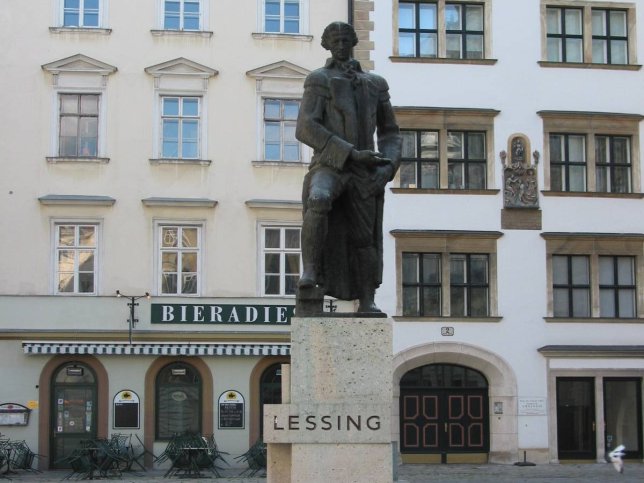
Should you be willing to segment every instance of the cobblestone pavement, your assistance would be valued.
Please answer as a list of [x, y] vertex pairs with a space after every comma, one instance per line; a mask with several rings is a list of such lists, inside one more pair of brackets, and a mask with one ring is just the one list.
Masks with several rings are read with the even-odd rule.
[[[403, 465], [398, 468], [399, 478], [398, 483], [420, 483], [431, 482], [518, 483], [522, 482], [539, 483], [640, 483], [644, 482], [644, 464], [631, 462], [626, 462], [624, 474], [617, 473], [610, 464], [580, 464], [540, 465], [532, 467], [521, 467], [510, 465]], [[116, 478], [111, 480], [129, 483], [141, 483], [170, 481], [194, 482], [203, 480], [188, 478], [163, 478], [164, 470], [152, 470], [144, 473], [124, 474], [121, 479]], [[66, 471], [49, 471], [41, 473], [31, 473], [21, 472], [9, 475], [12, 482], [59, 482], [70, 472]], [[251, 478], [238, 476], [242, 469], [231, 469], [223, 472], [223, 478], [214, 479], [217, 483], [267, 483], [265, 478]], [[0, 474], [0, 481], [4, 480]]]

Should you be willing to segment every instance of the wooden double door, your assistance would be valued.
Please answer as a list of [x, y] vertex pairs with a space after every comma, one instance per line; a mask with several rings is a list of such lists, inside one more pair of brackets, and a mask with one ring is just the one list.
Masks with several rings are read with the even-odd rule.
[[[489, 425], [488, 392], [487, 388], [466, 388], [424, 389], [420, 388], [406, 389], [401, 388], [400, 406], [401, 404], [401, 436], [400, 447], [403, 458], [410, 462], [479, 462], [486, 459], [489, 451]], [[436, 455], [432, 458], [417, 456], [404, 458], [405, 454], [410, 455]], [[468, 459], [466, 454], [477, 455], [474, 459]]]

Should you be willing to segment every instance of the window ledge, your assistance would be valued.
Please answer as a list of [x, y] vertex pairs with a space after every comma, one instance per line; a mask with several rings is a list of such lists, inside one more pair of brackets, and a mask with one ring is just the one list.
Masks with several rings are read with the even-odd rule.
[[303, 205], [301, 201], [289, 200], [280, 200], [258, 199], [252, 199], [245, 202], [245, 203], [248, 208], [255, 209], [271, 208], [276, 209], [288, 209], [301, 210]]
[[88, 27], [49, 27], [49, 31], [56, 34], [67, 33], [87, 34], [108, 35], [112, 33], [112, 28]]
[[458, 195], [496, 195], [501, 191], [498, 189], [481, 189], [483, 190], [475, 189], [431, 189], [409, 188], [399, 188], [394, 187], [390, 188], [393, 193], [402, 194], [435, 194]]
[[157, 165], [167, 164], [186, 165], [194, 165], [209, 166], [212, 162], [212, 160], [194, 159], [165, 158], [151, 158], [149, 160], [150, 164]]
[[37, 198], [42, 205], [65, 205], [88, 206], [112, 206], [116, 201], [114, 198], [106, 196], [71, 195], [59, 195], [51, 194]]
[[617, 318], [595, 317], [572, 317], [568, 318], [556, 317], [544, 317], [544, 320], [548, 323], [605, 323], [609, 324], [624, 323], [628, 324], [639, 323], [639, 324], [644, 323], [644, 318]]
[[640, 199], [644, 198], [644, 193], [617, 193], [595, 192], [572, 192], [552, 191], [548, 191], [544, 190], [540, 192], [543, 196], [550, 197], [575, 197], [598, 198], [611, 198], [634, 199]]
[[297, 161], [275, 161], [257, 160], [253, 160], [252, 163], [253, 166], [258, 167], [276, 166], [281, 167], [307, 167], [311, 164], [307, 162]]
[[478, 65], [493, 65], [497, 63], [498, 59], [465, 59], [443, 58], [418, 57], [396, 56], [390, 56], [389, 59], [394, 63], [417, 63], [440, 64], [455, 64]]
[[294, 41], [304, 41], [309, 42], [313, 40], [313, 35], [298, 34], [276, 33], [259, 32], [255, 32], [251, 34], [254, 39], [262, 40], [267, 39], [276, 39]]
[[213, 31], [195, 30], [180, 30], [158, 29], [149, 30], [153, 36], [178, 36], [197, 37], [210, 38], [214, 35]]
[[627, 70], [636, 71], [641, 69], [643, 65], [635, 64], [611, 64], [589, 63], [560, 62], [544, 61], [539, 61], [538, 63], [541, 67], [552, 68], [566, 68], [589, 69], [618, 70]]
[[393, 316], [393, 319], [398, 322], [430, 322], [453, 323], [457, 322], [472, 323], [497, 323], [502, 321], [502, 316], [472, 317], [454, 317], [432, 316]]
[[54, 164], [63, 163], [89, 164], [106, 164], [110, 162], [110, 158], [104, 157], [73, 157], [57, 156], [55, 157], [46, 157], [47, 162]]
[[161, 206], [170, 207], [188, 207], [209, 208], [213, 208], [219, 203], [215, 200], [204, 198], [180, 198], [158, 197], [149, 197], [141, 200], [144, 206], [155, 207]]

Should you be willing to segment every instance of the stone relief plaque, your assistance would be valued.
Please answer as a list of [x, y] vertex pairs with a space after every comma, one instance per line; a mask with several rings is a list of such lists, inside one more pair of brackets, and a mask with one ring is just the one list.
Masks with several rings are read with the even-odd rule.
[[538, 209], [539, 205], [538, 198], [538, 189], [537, 166], [539, 158], [539, 154], [536, 150], [532, 155], [533, 160], [529, 159], [530, 145], [528, 138], [524, 135], [520, 134], [515, 134], [510, 137], [508, 145], [509, 151], [509, 155], [505, 150], [500, 153], [501, 160], [504, 167], [504, 208], [529, 208]]

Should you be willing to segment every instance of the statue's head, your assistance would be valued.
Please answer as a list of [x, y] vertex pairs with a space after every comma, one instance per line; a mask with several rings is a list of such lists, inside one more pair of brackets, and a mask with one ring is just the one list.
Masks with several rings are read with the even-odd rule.
[[329, 24], [325, 29], [322, 35], [321, 44], [326, 50], [332, 50], [332, 42], [334, 38], [341, 35], [345, 35], [350, 38], [352, 47], [358, 44], [358, 39], [353, 26], [347, 23], [338, 21]]

